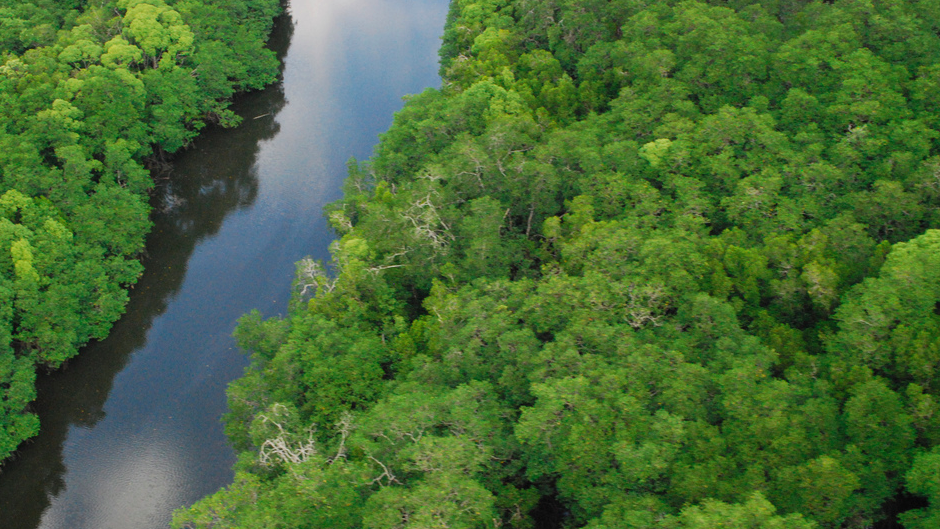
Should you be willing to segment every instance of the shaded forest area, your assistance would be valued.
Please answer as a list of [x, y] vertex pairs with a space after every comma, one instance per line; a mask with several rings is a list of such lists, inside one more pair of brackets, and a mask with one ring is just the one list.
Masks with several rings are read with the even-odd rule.
[[143, 272], [139, 260], [150, 227], [148, 193], [154, 185], [147, 166], [188, 145], [207, 123], [235, 126], [240, 120], [227, 106], [237, 91], [261, 88], [277, 76], [277, 59], [264, 45], [281, 4], [276, 0], [100, 0], [32, 1], [0, 0], [0, 460], [8, 456], [21, 442], [39, 432], [39, 419], [27, 408], [35, 396], [35, 370], [58, 368], [91, 339], [103, 339], [125, 308], [128, 290]]
[[940, 2], [895, 0], [780, 1], [453, 0], [441, 51], [443, 87], [410, 98], [368, 163], [351, 163], [344, 197], [326, 212], [341, 238], [332, 247], [334, 275], [314, 260], [300, 261], [291, 312], [283, 319], [246, 315], [235, 333], [253, 364], [230, 388], [227, 432], [239, 452], [235, 484], [175, 515], [174, 527], [480, 528], [485, 527], [691, 528], [863, 528], [899, 522], [909, 529], [940, 528], [940, 209]]

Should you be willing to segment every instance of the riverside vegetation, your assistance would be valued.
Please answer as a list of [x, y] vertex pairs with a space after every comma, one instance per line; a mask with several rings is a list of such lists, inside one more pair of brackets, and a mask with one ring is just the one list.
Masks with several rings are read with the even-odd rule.
[[35, 394], [35, 369], [59, 367], [91, 339], [103, 339], [124, 309], [128, 291], [143, 271], [139, 259], [150, 224], [148, 195], [154, 184], [145, 165], [185, 147], [208, 122], [234, 127], [240, 119], [227, 108], [234, 92], [262, 87], [274, 79], [278, 70], [273, 52], [263, 48], [280, 5], [277, 0], [0, 0], [0, 460], [8, 456], [22, 441], [38, 433], [39, 419], [27, 409]]
[[617, 0], [453, 0], [441, 50], [443, 86], [411, 97], [367, 164], [351, 163], [344, 197], [326, 211], [337, 232], [331, 274], [311, 259], [299, 263], [292, 308], [284, 319], [245, 315], [235, 334], [253, 364], [229, 389], [228, 435], [239, 453], [234, 484], [174, 516], [174, 527], [419, 528], [547, 527], [630, 528], [861, 528], [896, 519], [908, 529], [940, 527], [940, 144], [940, 3], [935, 0], [731, 1]]
[[[285, 319], [246, 315], [235, 333], [253, 364], [230, 389], [229, 436], [240, 454], [234, 485], [175, 515], [176, 527], [517, 527], [756, 528], [865, 527], [894, 516], [908, 529], [940, 527], [940, 230], [940, 111], [940, 2], [926, 1], [732, 2], [589, 0], [453, 0], [441, 52], [444, 87], [411, 98], [368, 163], [352, 163], [344, 197], [327, 211], [337, 233], [331, 275], [310, 259], [299, 262], [295, 296]], [[147, 229], [149, 179], [143, 160], [182, 148], [206, 122], [238, 123], [225, 104], [235, 90], [260, 87], [277, 73], [273, 55], [262, 47], [278, 4], [269, 0], [0, 1], [0, 413], [0, 458], [38, 430], [38, 419], [27, 412], [36, 366], [57, 367], [90, 339], [103, 337], [123, 308]]]

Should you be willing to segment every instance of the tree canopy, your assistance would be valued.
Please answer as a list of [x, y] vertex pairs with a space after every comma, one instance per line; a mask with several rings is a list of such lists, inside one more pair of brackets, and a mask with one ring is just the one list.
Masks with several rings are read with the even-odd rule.
[[263, 47], [280, 4], [275, 0], [202, 0], [32, 1], [0, 0], [0, 461], [9, 455], [20, 443], [38, 432], [39, 422], [27, 407], [35, 397], [35, 368], [57, 368], [91, 339], [103, 339], [125, 308], [128, 287], [135, 283], [142, 270], [138, 260], [150, 227], [148, 193], [153, 187], [146, 162], [185, 147], [207, 123], [237, 124], [238, 119], [227, 107], [234, 91], [258, 88], [273, 80], [278, 71], [273, 52]]
[[299, 264], [291, 312], [283, 319], [246, 315], [235, 334], [253, 364], [229, 389], [228, 433], [239, 454], [235, 484], [176, 514], [174, 527], [398, 527], [863, 528], [887, 519], [904, 492], [928, 505], [898, 517], [910, 529], [936, 526], [940, 319], [940, 150], [938, 5], [930, 1], [683, 1], [453, 0], [441, 50], [442, 86], [411, 97], [367, 163], [352, 163], [343, 198], [326, 211], [338, 235], [330, 269], [307, 259]]

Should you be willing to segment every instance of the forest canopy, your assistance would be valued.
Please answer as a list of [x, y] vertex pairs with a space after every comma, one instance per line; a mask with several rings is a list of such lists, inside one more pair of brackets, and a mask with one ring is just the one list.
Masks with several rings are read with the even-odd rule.
[[940, 4], [935, 0], [738, 1], [546, 0], [453, 0], [441, 49], [442, 87], [411, 97], [367, 163], [352, 163], [344, 197], [326, 211], [340, 238], [333, 244], [331, 268], [307, 259], [299, 263], [291, 312], [284, 319], [245, 315], [235, 334], [253, 364], [230, 388], [226, 431], [239, 453], [234, 484], [174, 516], [174, 527], [416, 528], [555, 527], [682, 529], [713, 528], [864, 528], [895, 519], [909, 529], [929, 529], [940, 525], [940, 208]]
[[264, 46], [280, 5], [277, 0], [32, 0], [0, 0], [0, 460], [6, 458], [22, 441], [38, 433], [39, 420], [27, 407], [36, 395], [34, 384], [36, 368], [58, 368], [91, 339], [103, 339], [127, 303], [127, 290], [143, 272], [139, 259], [150, 226], [148, 194], [154, 185], [146, 165], [186, 146], [208, 122], [232, 127], [240, 120], [228, 107], [234, 92], [259, 88], [272, 81], [278, 73], [276, 57]]

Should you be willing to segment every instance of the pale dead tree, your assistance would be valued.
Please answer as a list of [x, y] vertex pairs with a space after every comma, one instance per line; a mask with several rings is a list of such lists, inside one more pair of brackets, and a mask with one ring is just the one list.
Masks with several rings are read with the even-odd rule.
[[329, 213], [329, 224], [339, 231], [345, 234], [350, 232], [354, 229], [352, 223], [346, 215], [344, 210], [335, 210]]
[[444, 178], [441, 174], [442, 168], [436, 165], [427, 167], [423, 173], [418, 176], [418, 178], [427, 180], [431, 182], [435, 182]]
[[451, 229], [438, 213], [438, 207], [433, 203], [437, 193], [433, 188], [424, 196], [414, 201], [409, 209], [402, 214], [404, 218], [412, 223], [416, 235], [420, 238], [429, 240], [436, 249], [444, 249], [454, 238], [450, 231]]
[[345, 445], [346, 441], [354, 428], [352, 415], [348, 411], [344, 411], [339, 420], [335, 425], [337, 431], [340, 435], [340, 442], [335, 455], [331, 458], [327, 459], [327, 462], [331, 464], [337, 460], [346, 458], [347, 450]]
[[[350, 175], [348, 182], [352, 184], [356, 189], [358, 193], [362, 194], [366, 191], [368, 183], [366, 177], [367, 174], [374, 179], [376, 174], [369, 168], [367, 173], [361, 172], [357, 166], [353, 171], [349, 171]], [[351, 177], [355, 173], [355, 178]]]
[[[404, 264], [385, 264], [383, 265], [372, 266], [366, 270], [376, 277], [380, 271], [407, 266]], [[396, 253], [385, 256], [384, 260], [388, 263], [392, 263], [394, 260], [407, 254], [412, 250], [405, 248]]]
[[392, 261], [397, 258], [408, 254], [411, 250], [407, 248], [402, 247], [399, 252], [385, 256], [385, 261]]
[[297, 266], [296, 281], [297, 283], [296, 288], [300, 288], [300, 296], [305, 296], [309, 289], [323, 288], [324, 292], [332, 292], [335, 288], [337, 282], [337, 278], [329, 278], [319, 262], [309, 257], [305, 257], [298, 262]]
[[648, 285], [641, 287], [630, 285], [627, 291], [627, 301], [625, 307], [625, 318], [628, 324], [635, 329], [639, 329], [649, 324], [656, 326], [661, 326], [662, 314], [659, 314], [660, 304], [667, 296], [666, 289], [661, 285]]
[[377, 464], [383, 469], [383, 473], [371, 481], [370, 484], [376, 484], [383, 485], [382, 481], [384, 478], [385, 482], [384, 485], [390, 485], [393, 483], [402, 484], [385, 464], [380, 461], [371, 455], [367, 455], [367, 457]]
[[270, 415], [263, 414], [259, 416], [264, 424], [270, 423], [278, 430], [277, 435], [264, 441], [260, 448], [259, 461], [264, 465], [270, 465], [278, 462], [286, 464], [297, 464], [305, 462], [312, 457], [317, 455], [313, 427], [308, 427], [305, 431], [306, 437], [298, 436], [287, 431], [281, 423], [276, 420], [271, 416], [286, 415], [287, 409], [284, 405], [277, 403], [272, 407]]
[[318, 262], [309, 257], [305, 257], [298, 262], [297, 267], [297, 272], [298, 288], [302, 288], [300, 294], [301, 296], [306, 295], [309, 288], [318, 286], [317, 279], [321, 273], [321, 268]]
[[[288, 431], [282, 423], [271, 417], [287, 416], [287, 408], [279, 403], [272, 406], [270, 414], [260, 416], [262, 423], [271, 424], [277, 429], [277, 435], [264, 441], [260, 449], [259, 460], [263, 465], [282, 464], [294, 465], [303, 463], [318, 455], [314, 433], [315, 429], [313, 425], [307, 427], [301, 435], [294, 434]], [[352, 414], [347, 411], [343, 413], [338, 421], [334, 425], [340, 437], [339, 444], [334, 455], [325, 459], [326, 464], [331, 464], [340, 459], [345, 459], [347, 455], [346, 442], [355, 428]]]
[[471, 176], [475, 178], [479, 187], [482, 191], [486, 191], [483, 179], [484, 169], [484, 161], [478, 154], [474, 146], [470, 145], [462, 149], [460, 154], [466, 158], [468, 158], [474, 163], [474, 169], [471, 171], [463, 171], [459, 172], [454, 176]]
[[377, 274], [384, 270], [398, 268], [407, 266], [403, 264], [398, 264], [396, 265], [380, 265], [371, 267], [366, 270], [375, 276], [379, 275]]

